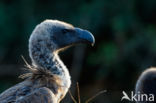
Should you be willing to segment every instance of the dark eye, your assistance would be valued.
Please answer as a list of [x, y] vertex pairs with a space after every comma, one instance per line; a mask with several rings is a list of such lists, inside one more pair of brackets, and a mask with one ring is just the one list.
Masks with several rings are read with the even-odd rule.
[[62, 33], [66, 34], [67, 33], [71, 31], [68, 29], [62, 29]]

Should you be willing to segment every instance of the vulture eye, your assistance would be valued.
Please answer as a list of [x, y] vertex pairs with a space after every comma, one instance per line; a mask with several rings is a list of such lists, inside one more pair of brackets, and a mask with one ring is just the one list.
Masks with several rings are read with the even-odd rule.
[[68, 29], [62, 29], [62, 33], [65, 34], [71, 31]]

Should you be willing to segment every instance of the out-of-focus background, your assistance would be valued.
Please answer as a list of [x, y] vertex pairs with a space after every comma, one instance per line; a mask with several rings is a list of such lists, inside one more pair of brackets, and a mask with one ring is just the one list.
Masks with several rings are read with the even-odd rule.
[[[91, 103], [121, 103], [122, 90], [126, 91], [126, 92], [134, 90], [136, 81], [141, 72], [147, 68], [152, 66], [156, 66], [156, 0], [1, 0], [0, 3], [0, 92], [1, 92], [10, 87], [23, 80], [17, 77], [22, 73], [22, 68], [24, 67], [24, 63], [20, 56], [23, 55], [30, 64], [31, 62], [28, 52], [28, 40], [31, 33], [35, 26], [41, 22], [46, 19], [56, 19], [68, 22], [75, 26], [87, 29], [92, 32], [95, 37], [96, 41], [95, 46], [93, 47], [86, 45], [80, 45], [69, 49], [59, 54], [62, 59], [69, 69], [72, 77], [72, 83], [71, 90], [74, 96], [77, 97], [75, 89], [76, 87], [76, 82], [80, 82], [79, 83], [81, 98], [82, 103], [86, 101], [90, 97], [98, 92], [102, 90], [107, 90], [107, 92], [95, 98]], [[73, 103], [68, 93], [65, 98], [61, 103]], [[126, 103], [129, 101], [122, 101]]]

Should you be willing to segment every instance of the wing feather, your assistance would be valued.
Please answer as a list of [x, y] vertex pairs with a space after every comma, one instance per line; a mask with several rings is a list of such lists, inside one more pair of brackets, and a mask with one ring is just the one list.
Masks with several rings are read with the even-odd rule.
[[14, 103], [57, 103], [56, 97], [55, 96], [50, 89], [46, 88], [47, 87], [44, 87], [37, 89], [28, 95], [22, 97], [22, 96], [18, 98], [20, 99], [16, 99], [18, 100]]

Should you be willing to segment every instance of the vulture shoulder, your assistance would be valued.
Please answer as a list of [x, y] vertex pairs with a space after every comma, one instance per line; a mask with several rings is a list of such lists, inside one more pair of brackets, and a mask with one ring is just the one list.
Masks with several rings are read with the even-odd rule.
[[31, 93], [30, 94], [25, 96], [18, 99], [17, 99], [16, 103], [58, 103], [55, 101], [57, 101], [55, 96], [51, 90], [45, 87], [41, 87], [43, 88], [39, 88], [35, 90]]
[[16, 85], [11, 88], [10, 88], [4, 92], [0, 95], [0, 101], [1, 101], [0, 103], [57, 103], [55, 98], [56, 98], [52, 91], [49, 88], [45, 87], [38, 87], [40, 88], [33, 87], [32, 82], [27, 80], [27, 81], [22, 82]]

